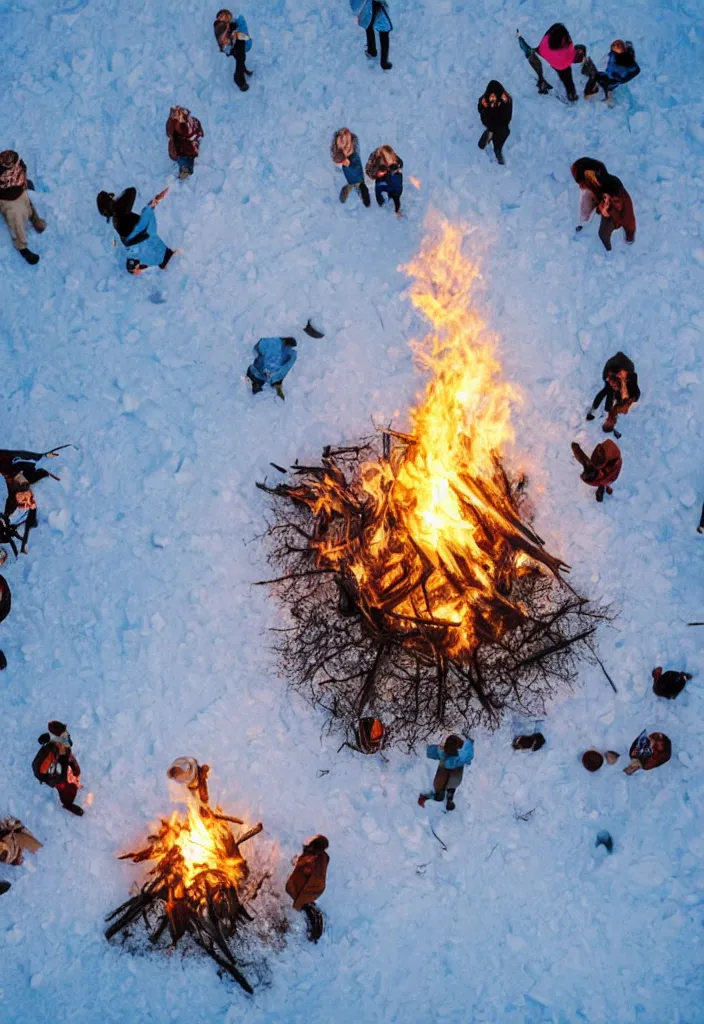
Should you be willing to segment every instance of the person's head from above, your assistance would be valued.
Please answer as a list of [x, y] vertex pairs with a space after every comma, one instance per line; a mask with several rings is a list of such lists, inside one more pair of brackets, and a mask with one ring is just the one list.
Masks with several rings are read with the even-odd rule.
[[14, 166], [19, 161], [19, 156], [17, 152], [12, 150], [6, 150], [1, 152], [0, 153], [0, 168], [5, 170]]
[[549, 46], [552, 50], [556, 50], [566, 48], [571, 45], [572, 41], [568, 31], [563, 23], [554, 23], [547, 32]]
[[387, 166], [394, 164], [397, 160], [397, 156], [391, 145], [382, 145], [379, 149], [379, 153]]
[[308, 839], [304, 844], [304, 848], [306, 852], [316, 853], [326, 851], [329, 845], [328, 838], [321, 834], [318, 834]]
[[187, 119], [189, 112], [187, 109], [180, 106], [173, 106], [170, 111], [170, 117], [175, 120], [181, 122], [185, 121]]
[[589, 184], [595, 187], [601, 187], [601, 183], [605, 172], [598, 169], [589, 169], [584, 172], [584, 180]]
[[63, 747], [70, 748], [72, 744], [67, 731], [67, 725], [57, 720], [53, 720], [48, 723], [48, 727], [51, 741]]
[[621, 39], [617, 39], [612, 42], [611, 47], [611, 51], [618, 54], [625, 54], [627, 51], [627, 46], [625, 42]]
[[351, 130], [345, 127], [338, 131], [336, 137], [336, 143], [340, 150], [347, 156], [351, 155], [354, 149], [353, 136]]
[[671, 756], [671, 741], [664, 733], [656, 732], [649, 735], [650, 744], [653, 756], [659, 759], [669, 760]]
[[222, 9], [218, 11], [216, 17], [216, 21], [220, 22], [220, 21], [229, 23], [233, 21], [233, 16], [232, 12], [226, 9]]
[[601, 186], [605, 194], [613, 197], [619, 195], [622, 189], [622, 184], [620, 179], [608, 173], [602, 176], [601, 182]]
[[15, 497], [18, 509], [23, 510], [27, 510], [36, 509], [36, 502], [32, 490], [28, 488], [16, 492]]
[[96, 201], [98, 210], [100, 214], [109, 220], [113, 216], [114, 210], [114, 202], [115, 194], [102, 191], [98, 195]]
[[582, 755], [582, 763], [586, 770], [590, 772], [596, 772], [602, 767], [604, 760], [603, 754], [591, 748]]
[[455, 734], [450, 734], [445, 740], [443, 746], [443, 750], [446, 755], [452, 757], [457, 756], [463, 745], [463, 739]]
[[491, 80], [488, 84], [484, 94], [484, 98], [489, 104], [494, 105], [498, 104], [502, 99], [505, 92], [504, 88], [500, 82], [496, 80]]
[[574, 63], [579, 64], [583, 63], [586, 58], [587, 54], [586, 47], [582, 44], [576, 44], [575, 47]]

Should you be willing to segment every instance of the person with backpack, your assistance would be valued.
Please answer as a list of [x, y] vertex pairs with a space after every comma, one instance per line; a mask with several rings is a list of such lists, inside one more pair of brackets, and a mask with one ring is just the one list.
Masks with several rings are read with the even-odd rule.
[[441, 762], [436, 772], [433, 783], [433, 792], [419, 794], [418, 803], [423, 808], [428, 799], [433, 799], [438, 802], [442, 802], [447, 796], [446, 810], [450, 811], [455, 809], [454, 796], [456, 790], [462, 782], [464, 767], [471, 764], [474, 754], [474, 745], [472, 740], [468, 738], [463, 739], [455, 734], [451, 734], [447, 737], [442, 745], [427, 745], [426, 756], [430, 759], [437, 760]]
[[671, 759], [672, 746], [671, 741], [665, 734], [658, 732], [647, 734], [645, 729], [634, 741], [630, 748], [629, 755], [632, 759], [629, 765], [624, 769], [624, 773], [630, 775], [642, 769], [648, 771], [663, 765]]
[[286, 883], [285, 890], [292, 899], [294, 910], [305, 912], [309, 922], [309, 938], [316, 943], [323, 930], [323, 917], [315, 902], [325, 892], [327, 872], [330, 858], [328, 853], [329, 841], [324, 835], [319, 834], [307, 840], [300, 855], [293, 860], [294, 868]]
[[29, 220], [37, 233], [42, 233], [46, 227], [46, 223], [37, 213], [27, 194], [28, 190], [34, 192], [34, 184], [26, 176], [26, 164], [13, 149], [0, 152], [0, 212], [8, 227], [14, 246], [29, 265], [36, 265], [41, 258], [27, 247], [26, 225]]
[[252, 48], [252, 41], [245, 18], [242, 14], [234, 18], [232, 12], [226, 9], [221, 9], [217, 14], [213, 26], [215, 35], [220, 51], [235, 59], [234, 81], [240, 90], [246, 92], [249, 88], [246, 78], [254, 73], [246, 67], [246, 55]]
[[349, 0], [352, 11], [357, 17], [358, 24], [366, 31], [366, 55], [371, 61], [377, 58], [377, 50], [375, 32], [379, 32], [380, 52], [380, 65], [383, 70], [391, 70], [393, 66], [389, 61], [389, 55], [390, 33], [393, 28], [391, 21], [389, 0]]
[[622, 466], [622, 457], [618, 447], [612, 440], [608, 439], [595, 447], [590, 458], [575, 441], [571, 446], [574, 457], [584, 467], [580, 478], [587, 484], [596, 488], [596, 500], [602, 503], [605, 493], [612, 495], [612, 485], [619, 476]]
[[62, 807], [76, 816], [83, 816], [84, 810], [74, 803], [81, 784], [79, 780], [80, 774], [80, 767], [72, 751], [72, 741], [65, 724], [52, 719], [48, 724], [48, 733], [41, 734], [37, 741], [41, 746], [32, 763], [33, 773], [39, 781], [57, 790]]
[[602, 376], [605, 385], [596, 395], [586, 417], [587, 421], [593, 421], [601, 404], [605, 399], [605, 409], [607, 416], [602, 428], [605, 433], [613, 432], [617, 438], [621, 436], [615, 429], [618, 416], [627, 414], [632, 405], [639, 401], [641, 394], [633, 362], [623, 352], [617, 352], [615, 356], [610, 358], [604, 366]]
[[204, 134], [200, 121], [196, 118], [185, 108], [178, 106], [172, 106], [166, 125], [166, 134], [169, 139], [168, 147], [169, 157], [179, 165], [179, 180], [183, 180], [193, 174], [195, 160], [199, 154], [199, 143]]
[[357, 189], [365, 207], [370, 207], [370, 197], [368, 188], [364, 180], [364, 173], [359, 152], [358, 138], [347, 128], [341, 128], [334, 134], [331, 146], [331, 155], [334, 163], [342, 168], [347, 184], [342, 188], [339, 197], [341, 203], [345, 203], [352, 190]]
[[159, 235], [154, 210], [169, 192], [168, 187], [158, 194], [144, 207], [139, 215], [132, 211], [136, 196], [136, 189], [130, 186], [116, 199], [114, 193], [100, 192], [97, 197], [97, 207], [100, 214], [111, 221], [123, 244], [131, 252], [126, 261], [126, 270], [133, 275], [140, 274], [150, 266], [156, 266], [165, 271], [175, 251], [167, 247]]
[[512, 99], [499, 81], [491, 80], [482, 96], [478, 102], [478, 110], [481, 121], [485, 129], [478, 143], [479, 149], [485, 149], [491, 141], [497, 161], [502, 166], [505, 162], [502, 154], [503, 146], [511, 132], [509, 126], [512, 116]]
[[618, 39], [612, 42], [605, 72], [599, 71], [591, 59], [584, 60], [583, 74], [587, 75], [588, 79], [584, 92], [585, 97], [598, 94], [600, 86], [604, 91], [604, 99], [608, 100], [615, 88], [632, 80], [640, 73], [640, 68], [636, 61], [633, 45], [630, 41]]
[[656, 667], [652, 672], [653, 684], [652, 689], [656, 696], [671, 700], [676, 698], [682, 691], [686, 685], [688, 681], [692, 679], [692, 674], [670, 670], [663, 672], [662, 667]]
[[403, 162], [390, 145], [379, 146], [370, 156], [365, 169], [367, 176], [375, 182], [375, 194], [378, 205], [382, 208], [386, 203], [385, 194], [392, 200], [397, 218], [402, 216], [400, 201], [403, 190]]
[[[0, 820], [0, 863], [16, 866], [20, 866], [23, 862], [25, 851], [34, 854], [42, 847], [42, 843], [37, 840], [21, 821], [13, 817], [7, 817]], [[0, 894], [6, 892], [12, 885], [6, 881], [0, 881]]]
[[599, 231], [599, 237], [607, 251], [612, 251], [611, 238], [614, 231], [624, 228], [626, 244], [633, 244], [635, 240], [636, 228], [636, 221], [631, 197], [619, 179], [611, 174], [606, 174], [601, 182], [603, 197], [598, 207], [598, 211], [601, 216], [601, 221]]

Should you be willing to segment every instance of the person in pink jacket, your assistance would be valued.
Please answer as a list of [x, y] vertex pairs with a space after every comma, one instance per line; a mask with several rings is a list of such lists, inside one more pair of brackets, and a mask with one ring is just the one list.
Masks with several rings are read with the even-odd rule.
[[[578, 97], [572, 76], [571, 65], [579, 60], [577, 51], [565, 26], [560, 23], [556, 23], [547, 31], [537, 49], [537, 53], [556, 71], [567, 92], [568, 99], [572, 102], [576, 101]], [[547, 91], [540, 88], [542, 76], [542, 69], [538, 84], [540, 91]]]

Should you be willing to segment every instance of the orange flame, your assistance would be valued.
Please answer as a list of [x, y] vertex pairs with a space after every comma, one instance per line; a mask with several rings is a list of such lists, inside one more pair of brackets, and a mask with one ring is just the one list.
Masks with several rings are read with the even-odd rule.
[[[172, 864], [169, 873], [186, 889], [190, 888], [202, 873], [212, 871], [226, 876], [229, 884], [236, 886], [247, 877], [247, 867], [244, 858], [240, 855], [231, 831], [226, 822], [214, 817], [210, 809], [201, 805], [197, 798], [189, 794], [187, 817], [178, 811], [174, 812], [169, 821], [164, 820], [151, 856], [162, 864], [168, 855]], [[174, 856], [174, 849], [178, 850], [178, 855]]]
[[424, 646], [432, 632], [433, 645], [458, 661], [470, 656], [482, 640], [495, 640], [525, 617], [519, 601], [510, 597], [514, 581], [543, 564], [556, 574], [562, 563], [543, 550], [539, 539], [520, 522], [511, 488], [500, 463], [500, 454], [513, 437], [511, 409], [520, 400], [517, 391], [503, 379], [495, 352], [496, 344], [473, 305], [472, 291], [480, 269], [462, 254], [464, 229], [442, 222], [438, 238], [427, 238], [406, 271], [412, 279], [410, 301], [430, 321], [430, 333], [420, 342], [411, 342], [419, 366], [433, 374], [418, 405], [410, 410], [411, 435], [398, 435], [388, 458], [363, 464], [351, 498], [348, 483], [329, 461], [329, 472], [294, 492], [309, 504], [319, 524], [312, 542], [319, 564], [355, 577], [359, 606], [371, 621], [407, 632], [410, 644]]

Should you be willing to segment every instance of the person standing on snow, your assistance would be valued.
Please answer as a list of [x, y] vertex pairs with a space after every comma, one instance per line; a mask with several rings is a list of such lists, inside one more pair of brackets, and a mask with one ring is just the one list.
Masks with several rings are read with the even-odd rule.
[[375, 150], [368, 159], [365, 169], [367, 176], [375, 181], [375, 194], [378, 205], [382, 207], [385, 203], [385, 193], [392, 200], [397, 217], [402, 217], [400, 201], [403, 190], [403, 162], [390, 145], [383, 145]]
[[234, 58], [236, 64], [234, 76], [234, 82], [242, 92], [248, 91], [249, 87], [245, 76], [251, 76], [253, 72], [246, 67], [246, 54], [252, 49], [252, 40], [249, 34], [246, 19], [241, 14], [234, 18], [232, 12], [226, 9], [221, 9], [217, 14], [213, 25], [215, 36], [221, 51]]
[[377, 52], [375, 32], [379, 32], [380, 49], [381, 53], [380, 62], [382, 70], [391, 70], [393, 65], [389, 61], [389, 36], [393, 28], [390, 17], [389, 0], [350, 0], [350, 6], [353, 12], [357, 17], [358, 24], [366, 31], [367, 44], [366, 49], [366, 56], [370, 59], [376, 59]]
[[136, 198], [136, 189], [130, 186], [116, 200], [114, 193], [100, 192], [97, 198], [97, 205], [99, 213], [112, 223], [124, 246], [132, 251], [126, 262], [126, 270], [132, 274], [140, 274], [150, 266], [157, 266], [164, 271], [175, 251], [167, 247], [158, 234], [157, 225], [154, 209], [168, 193], [168, 187], [161, 192], [143, 208], [139, 216], [131, 210]]
[[580, 478], [587, 484], [596, 488], [596, 500], [602, 503], [605, 491], [610, 496], [613, 492], [611, 486], [619, 476], [622, 466], [622, 460], [619, 448], [612, 440], [608, 439], [596, 446], [589, 458], [577, 443], [572, 443], [571, 447], [574, 457], [584, 467]]
[[28, 220], [39, 234], [45, 230], [46, 223], [37, 213], [27, 194], [28, 190], [34, 191], [34, 185], [26, 176], [26, 165], [14, 150], [0, 151], [0, 213], [7, 224], [14, 246], [30, 265], [36, 265], [41, 258], [27, 247], [26, 224]]
[[607, 251], [611, 251], [611, 236], [615, 230], [624, 229], [626, 243], [631, 245], [635, 241], [636, 221], [631, 197], [619, 179], [613, 175], [607, 174], [602, 180], [603, 198], [597, 209], [601, 216], [601, 222], [599, 230], [599, 237]]
[[446, 807], [448, 811], [455, 809], [454, 796], [456, 790], [462, 782], [464, 767], [472, 763], [474, 752], [474, 745], [472, 740], [468, 738], [463, 739], [455, 734], [450, 734], [442, 745], [428, 745], [426, 752], [427, 757], [441, 762], [436, 772], [433, 783], [434, 788], [432, 792], [420, 794], [418, 798], [418, 804], [423, 808], [427, 800], [431, 798], [441, 803], [447, 795]]
[[636, 77], [640, 72], [640, 68], [636, 61], [633, 43], [618, 39], [612, 42], [605, 72], [598, 71], [595, 64], [589, 59], [584, 61], [583, 73], [589, 77], [584, 91], [585, 98], [598, 93], [600, 87], [604, 89], [604, 99], [608, 100], [614, 89]]
[[623, 352], [617, 352], [615, 356], [610, 358], [604, 366], [603, 375], [604, 386], [596, 395], [586, 417], [588, 421], [594, 420], [596, 412], [604, 399], [607, 416], [602, 428], [605, 433], [614, 432], [618, 438], [620, 435], [615, 429], [618, 416], [627, 414], [631, 406], [637, 402], [641, 395], [633, 362]]
[[342, 189], [339, 197], [341, 203], [345, 203], [351, 191], [357, 189], [366, 208], [370, 206], [369, 190], [364, 180], [364, 172], [359, 154], [358, 138], [347, 128], [342, 128], [334, 134], [331, 146], [331, 152], [332, 160], [337, 166], [341, 166], [347, 183]]
[[584, 223], [588, 223], [603, 199], [604, 194], [602, 184], [603, 180], [608, 176], [607, 168], [601, 161], [587, 157], [576, 160], [571, 166], [571, 172], [580, 189], [579, 224], [576, 229], [577, 233], [582, 231]]
[[170, 158], [178, 163], [179, 169], [179, 179], [183, 180], [193, 173], [195, 160], [199, 154], [199, 140], [205, 136], [200, 121], [192, 115], [189, 110], [178, 106], [172, 106], [166, 125], [166, 133], [169, 139], [168, 149]]
[[38, 780], [56, 789], [63, 807], [76, 816], [81, 816], [85, 813], [82, 808], [74, 803], [78, 790], [81, 786], [79, 781], [80, 767], [72, 751], [72, 741], [65, 724], [54, 720], [48, 723], [49, 732], [41, 734], [37, 741], [42, 745], [32, 763], [33, 772]]
[[512, 100], [510, 96], [498, 81], [493, 80], [488, 83], [487, 89], [478, 102], [478, 110], [481, 121], [485, 129], [478, 143], [479, 149], [485, 149], [489, 142], [493, 142], [493, 146], [497, 161], [501, 166], [505, 163], [502, 153], [503, 146], [510, 133], [509, 125], [512, 117]]
[[[574, 102], [578, 99], [572, 75], [571, 66], [575, 62], [576, 52], [575, 47], [565, 26], [560, 23], [554, 23], [545, 34], [536, 51], [557, 73], [566, 90], [569, 101]], [[538, 88], [541, 93], [549, 92], [549, 86], [542, 73], [542, 67], [538, 59], [537, 66], [533, 65], [538, 74]]]
[[252, 394], [258, 394], [263, 388], [265, 384], [269, 384], [281, 399], [285, 398], [282, 385], [283, 380], [295, 363], [297, 356], [297, 346], [296, 339], [291, 337], [268, 337], [259, 339], [254, 348], [256, 357], [249, 367], [246, 374], [252, 385]]
[[324, 835], [319, 834], [306, 841], [301, 853], [294, 861], [294, 869], [286, 883], [285, 890], [292, 899], [294, 910], [305, 912], [309, 922], [309, 938], [316, 943], [323, 931], [323, 917], [315, 902], [324, 892], [326, 885], [326, 876], [330, 858], [327, 852], [329, 841]]

